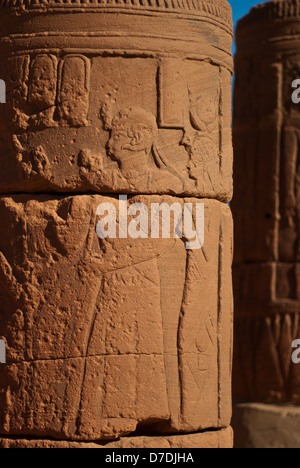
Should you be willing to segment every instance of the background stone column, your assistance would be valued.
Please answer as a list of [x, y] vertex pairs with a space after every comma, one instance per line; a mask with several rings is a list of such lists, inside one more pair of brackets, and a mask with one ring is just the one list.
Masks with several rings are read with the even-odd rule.
[[[234, 398], [239, 401], [300, 404], [300, 366], [292, 363], [292, 341], [299, 338], [300, 284], [299, 267], [300, 253], [299, 232], [300, 210], [299, 148], [300, 136], [300, 107], [292, 102], [292, 81], [300, 76], [299, 34], [300, 30], [300, 1], [271, 1], [253, 8], [249, 14], [239, 22], [237, 29], [236, 75], [234, 105], [235, 197], [232, 206], [235, 218], [235, 252], [234, 269], [235, 315]], [[285, 409], [256, 406], [237, 407], [236, 431], [239, 443], [274, 445], [282, 443], [287, 446], [295, 443], [294, 438], [285, 436], [294, 432], [282, 427], [290, 423], [291, 419], [287, 418]], [[247, 437], [241, 427], [243, 419], [246, 425]]]
[[[0, 73], [7, 85], [7, 104], [1, 105], [0, 128], [0, 216], [0, 338], [6, 342], [7, 364], [0, 366], [0, 443], [3, 447], [22, 446], [87, 446], [96, 440], [99, 447], [229, 447], [233, 444], [230, 426], [231, 412], [232, 297], [231, 284], [232, 222], [228, 203], [232, 195], [231, 92], [232, 59], [231, 54], [232, 29], [230, 8], [225, 0], [145, 2], [49, 2], [29, 4], [1, 2]], [[204, 203], [204, 247], [192, 250], [186, 248], [187, 237], [147, 238], [145, 224], [139, 231], [131, 225], [136, 237], [99, 240], [96, 231], [100, 217], [97, 207], [105, 203], [116, 211], [118, 229], [122, 210], [138, 203], [149, 215], [153, 204], [176, 205], [177, 209]], [[123, 194], [123, 205], [119, 203], [118, 194]]]

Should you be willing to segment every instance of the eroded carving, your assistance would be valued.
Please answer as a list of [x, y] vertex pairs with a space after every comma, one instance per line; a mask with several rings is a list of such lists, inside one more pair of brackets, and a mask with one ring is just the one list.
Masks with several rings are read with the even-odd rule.
[[53, 119], [56, 101], [57, 81], [57, 58], [54, 56], [43, 54], [44, 55], [39, 55], [32, 60], [30, 67], [29, 78], [28, 101], [32, 114], [29, 122], [29, 126], [45, 128], [51, 127], [56, 125]]
[[[10, 291], [2, 305], [0, 335], [7, 337], [7, 368], [0, 374], [1, 424], [0, 432], [33, 435], [43, 421], [44, 433], [73, 439], [112, 438], [134, 431], [138, 422], [142, 425], [149, 422], [161, 432], [197, 430], [206, 427], [219, 427], [229, 423], [230, 414], [219, 412], [224, 400], [230, 399], [229, 347], [224, 343], [230, 340], [230, 306], [223, 317], [223, 301], [232, 295], [229, 287], [221, 293], [218, 277], [230, 271], [231, 255], [230, 235], [231, 223], [228, 207], [214, 201], [205, 201], [207, 246], [205, 250], [186, 251], [183, 239], [107, 239], [99, 241], [95, 231], [97, 205], [101, 202], [112, 202], [118, 209], [118, 199], [100, 196], [42, 197], [17, 196], [0, 200], [0, 212], [10, 217], [16, 240], [1, 244], [0, 267], [0, 290]], [[173, 202], [173, 198], [137, 196], [128, 203]], [[24, 253], [20, 259], [18, 252], [21, 244]], [[64, 389], [64, 396], [58, 391], [61, 384]]]
[[[300, 2], [287, 0], [267, 2], [253, 9], [247, 17], [240, 22], [237, 31], [237, 45], [236, 68], [239, 77], [236, 83], [233, 126], [235, 151], [236, 195], [232, 205], [236, 221], [234, 274], [236, 319], [235, 365], [233, 393], [237, 400], [282, 403], [299, 403], [299, 367], [292, 362], [292, 341], [297, 338], [300, 305], [299, 244], [300, 214], [299, 210], [300, 194], [299, 188], [300, 172], [299, 143], [300, 107], [292, 101], [292, 81], [300, 76], [298, 31], [300, 26], [297, 18]], [[246, 94], [242, 84], [248, 79], [250, 85]], [[289, 28], [293, 17], [293, 29]]]
[[89, 60], [83, 56], [77, 56], [67, 56], [64, 60], [60, 62], [59, 79], [58, 105], [57, 110], [58, 118], [61, 125], [78, 126], [84, 126], [88, 125], [87, 119], [89, 102], [90, 68]]
[[[5, 114], [6, 122], [18, 133], [28, 130], [40, 130], [60, 126], [71, 126], [75, 127], [87, 125], [90, 68], [89, 61], [85, 56], [67, 55], [61, 60], [51, 54], [40, 54], [30, 58], [29, 56], [22, 56], [9, 59], [7, 69], [7, 78], [8, 108], [11, 115]], [[10, 116], [11, 121], [7, 120]]]
[[84, 167], [83, 173], [89, 181], [93, 181], [93, 178], [101, 177], [106, 184], [112, 178], [112, 182], [115, 186], [118, 181], [125, 181], [131, 186], [140, 186], [149, 189], [152, 185], [160, 180], [165, 180], [165, 182], [172, 191], [180, 190], [183, 185], [183, 179], [174, 167], [170, 166], [164, 159], [157, 148], [156, 144], [158, 133], [158, 129], [155, 117], [148, 111], [142, 108], [136, 107], [129, 108], [118, 111], [112, 118], [112, 105], [106, 102], [101, 108], [100, 114], [105, 128], [109, 133], [109, 138], [106, 146], [108, 155], [112, 160], [117, 162], [119, 170], [114, 170], [113, 174], [104, 167], [103, 157], [93, 155], [88, 151], [82, 151], [79, 156], [79, 164]]

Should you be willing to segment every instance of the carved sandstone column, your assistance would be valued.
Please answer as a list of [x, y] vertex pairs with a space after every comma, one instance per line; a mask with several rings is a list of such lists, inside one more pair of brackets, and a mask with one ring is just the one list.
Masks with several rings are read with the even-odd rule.
[[237, 32], [236, 77], [234, 104], [235, 190], [235, 197], [232, 205], [235, 218], [235, 263], [234, 268], [235, 308], [234, 398], [239, 401], [250, 401], [274, 403], [300, 403], [300, 366], [292, 363], [292, 341], [300, 337], [299, 317], [300, 305], [300, 245], [299, 241], [300, 213], [299, 145], [300, 139], [300, 107], [291, 102], [293, 80], [300, 77], [299, 33], [300, 29], [300, 1], [269, 1], [252, 9], [249, 15], [239, 22]]
[[[97, 440], [100, 447], [149, 447], [231, 447], [231, 376], [232, 310], [231, 287], [232, 224], [230, 211], [226, 204], [232, 193], [232, 155], [230, 121], [230, 102], [232, 63], [230, 50], [232, 35], [230, 7], [225, 0], [155, 2], [149, 0], [124, 2], [1, 2], [0, 74], [7, 87], [7, 104], [1, 105], [0, 136], [0, 213], [0, 337], [7, 345], [7, 365], [0, 365], [0, 446], [87, 446]], [[187, 249], [188, 237], [172, 234], [167, 238], [149, 236], [152, 206], [169, 207], [184, 213], [185, 203], [193, 212], [192, 226], [198, 226], [194, 207], [198, 203], [204, 203], [203, 248]], [[116, 237], [99, 238], [96, 232], [100, 217], [99, 206], [112, 208], [116, 215]], [[138, 208], [149, 215], [145, 225], [133, 226], [133, 211]], [[129, 232], [120, 234], [121, 218], [128, 207]], [[19, 437], [23, 440], [10, 442], [9, 436]]]

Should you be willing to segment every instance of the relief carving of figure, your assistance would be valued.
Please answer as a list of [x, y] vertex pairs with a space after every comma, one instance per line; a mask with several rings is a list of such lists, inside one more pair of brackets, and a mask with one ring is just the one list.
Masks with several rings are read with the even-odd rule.
[[292, 262], [300, 260], [300, 243], [299, 239], [300, 223], [300, 121], [299, 106], [294, 104], [291, 98], [291, 85], [292, 80], [298, 78], [300, 73], [299, 64], [299, 56], [285, 63], [285, 69], [289, 71], [284, 74], [283, 93], [283, 98], [285, 105], [286, 112], [283, 121], [281, 139], [281, 147], [279, 150], [281, 154], [280, 183], [280, 241], [279, 246], [280, 260], [284, 262]]
[[281, 214], [281, 226], [280, 224], [282, 242], [280, 242], [280, 250], [281, 260], [286, 261], [300, 260], [300, 246], [299, 241], [300, 219], [300, 212], [299, 208], [300, 204], [300, 130], [299, 132], [300, 118], [298, 114], [292, 114], [286, 120], [282, 132], [282, 177], [281, 200], [282, 207]]
[[103, 181], [112, 178], [111, 184], [114, 185], [126, 181], [127, 185], [143, 187], [147, 190], [159, 183], [164, 184], [168, 189], [176, 191], [183, 183], [180, 175], [175, 168], [171, 166], [167, 163], [159, 152], [156, 145], [158, 134], [158, 129], [155, 117], [148, 111], [139, 107], [133, 107], [121, 110], [113, 117], [111, 117], [109, 106], [105, 103], [101, 109], [101, 117], [103, 121], [104, 127], [110, 134], [107, 145], [107, 154], [111, 160], [117, 162], [118, 168], [110, 172], [104, 167], [103, 158], [92, 155], [90, 151], [81, 151], [79, 163], [83, 168], [82, 174], [92, 183], [96, 183], [99, 178]]
[[[190, 158], [188, 170], [190, 178], [195, 180], [197, 187], [201, 190], [205, 190], [205, 187], [209, 187], [214, 191], [213, 181], [216, 177], [215, 156], [218, 151], [213, 135], [218, 129], [218, 104], [219, 98], [218, 94], [213, 98], [206, 98], [202, 96], [193, 98], [190, 95], [190, 102], [189, 117], [190, 121], [186, 128], [182, 142], [188, 153]], [[200, 186], [200, 181], [202, 181]]]

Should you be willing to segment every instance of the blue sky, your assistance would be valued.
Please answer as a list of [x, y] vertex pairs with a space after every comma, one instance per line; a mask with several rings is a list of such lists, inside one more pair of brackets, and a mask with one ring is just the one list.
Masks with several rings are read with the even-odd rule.
[[253, 0], [228, 0], [232, 8], [233, 12], [233, 15], [234, 25], [238, 19], [247, 14], [252, 7], [260, 3], [264, 3], [264, 0], [259, 1]]
[[[233, 15], [234, 27], [236, 26], [236, 22], [242, 17], [248, 13], [252, 7], [258, 4], [263, 3], [264, 3], [264, 0], [256, 1], [258, 0], [228, 0], [231, 6], [233, 11]], [[233, 52], [235, 48], [233, 44]]]

